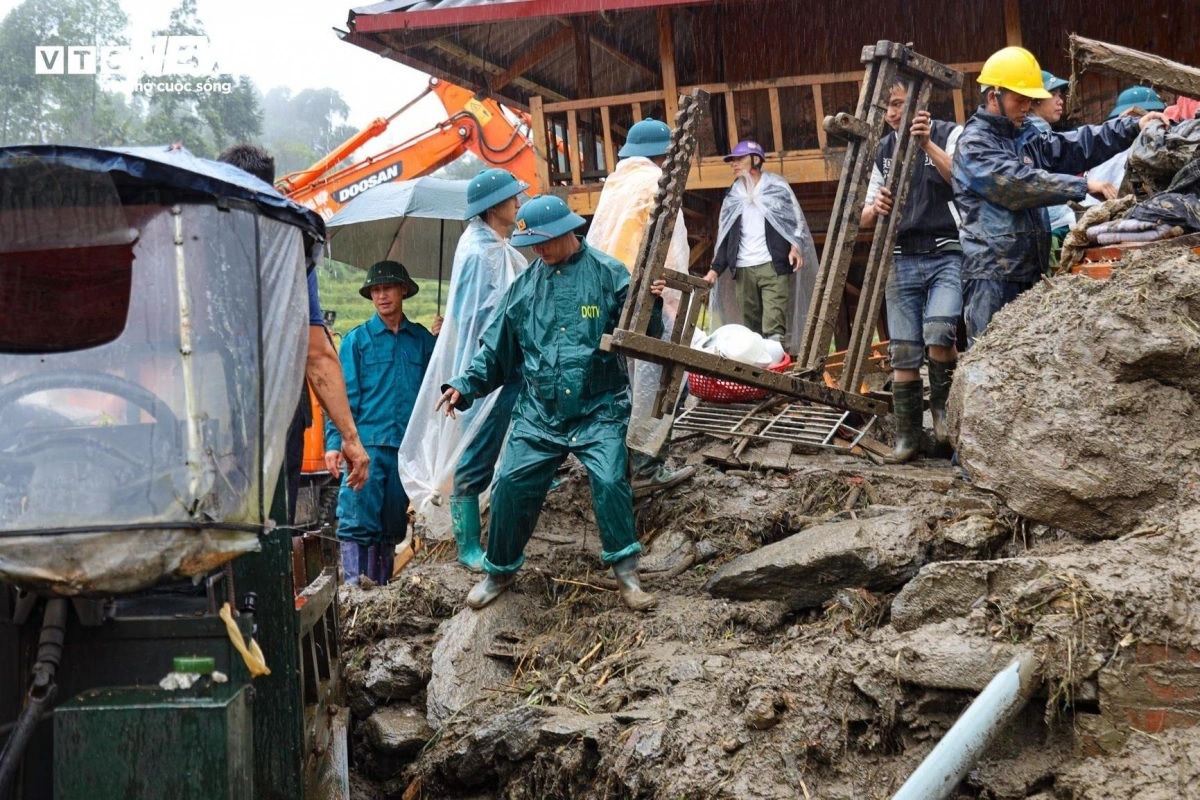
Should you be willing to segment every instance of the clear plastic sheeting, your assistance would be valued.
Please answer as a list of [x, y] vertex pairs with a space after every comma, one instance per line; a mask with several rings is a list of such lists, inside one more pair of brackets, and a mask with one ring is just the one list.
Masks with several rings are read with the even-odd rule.
[[479, 218], [472, 219], [456, 247], [445, 318], [398, 454], [399, 473], [406, 492], [418, 515], [423, 515], [435, 537], [449, 529], [448, 502], [456, 466], [462, 454], [492, 410], [498, 396], [498, 391], [474, 403], [468, 411], [459, 412], [453, 421], [436, 408], [443, 384], [464, 372], [478, 349], [479, 339], [514, 279], [528, 266], [525, 257]]
[[[621, 160], [607, 179], [586, 237], [588, 244], [619, 260], [631, 269], [636, 259], [655, 200], [661, 169], [648, 158], [630, 157]], [[660, 365], [648, 361], [629, 359], [632, 411], [627, 445], [650, 456], [656, 454], [670, 432], [670, 419], [656, 420], [651, 416], [660, 381], [662, 369]], [[680, 211], [675, 224], [665, 266], [679, 272], [687, 272], [690, 254], [684, 217]], [[675, 291], [666, 291], [663, 298], [664, 339], [669, 339], [678, 309], [680, 294]]]
[[[11, 276], [64, 286], [97, 258], [96, 243], [127, 242], [123, 260], [107, 250], [105, 278], [89, 287], [89, 296], [56, 309], [61, 346], [53, 352], [29, 353], [0, 342], [0, 579], [56, 594], [107, 594], [140, 589], [168, 576], [201, 574], [258, 545], [254, 528], [265, 524], [265, 493], [273, 489], [283, 460], [282, 443], [302, 386], [307, 313], [302, 236], [299, 228], [262, 216], [247, 206], [121, 204], [115, 193], [95, 192], [106, 176], [58, 167], [58, 185], [94, 188], [52, 194], [0, 192], [0, 316], [21, 316], [29, 309], [12, 305], [39, 295], [14, 291]], [[105, 308], [120, 309], [123, 317], [112, 340], [96, 345], [75, 342], [76, 332], [96, 323]], [[19, 256], [32, 241], [46, 255], [37, 272]]]
[[[792, 245], [799, 248], [803, 263], [800, 272], [792, 274], [788, 313], [787, 350], [793, 353], [798, 351], [815, 284], [819, 261], [811, 233], [797, 198], [786, 180], [775, 173], [763, 172], [757, 185], [751, 189], [745, 179], [737, 179], [727, 194], [720, 213], [717, 238], [714, 250], [718, 249], [736, 219], [740, 217], [746, 205], [752, 203], [758, 207], [774, 230]], [[724, 275], [717, 282], [712, 303], [713, 329], [726, 324], [739, 324], [743, 322], [731, 275]], [[731, 265], [728, 272], [737, 269]]]

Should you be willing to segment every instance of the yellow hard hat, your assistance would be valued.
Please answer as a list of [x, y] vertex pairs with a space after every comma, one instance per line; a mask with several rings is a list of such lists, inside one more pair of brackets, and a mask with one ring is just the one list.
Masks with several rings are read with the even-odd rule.
[[997, 51], [987, 59], [977, 80], [979, 84], [985, 87], [999, 87], [1033, 99], [1045, 99], [1051, 96], [1044, 88], [1041, 69], [1034, 55], [1026, 49], [1015, 46], [1010, 46]]

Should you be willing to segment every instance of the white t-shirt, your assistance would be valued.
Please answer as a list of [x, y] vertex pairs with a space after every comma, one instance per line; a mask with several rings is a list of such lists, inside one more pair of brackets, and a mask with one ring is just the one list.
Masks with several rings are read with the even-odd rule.
[[753, 203], [746, 203], [741, 215], [740, 242], [736, 260], [736, 268], [757, 266], [771, 262], [771, 255], [767, 244], [765, 227], [767, 223], [764, 215], [759, 206]]

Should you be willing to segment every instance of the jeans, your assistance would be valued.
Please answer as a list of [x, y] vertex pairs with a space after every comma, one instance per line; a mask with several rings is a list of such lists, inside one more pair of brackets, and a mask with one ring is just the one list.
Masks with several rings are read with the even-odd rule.
[[945, 251], [915, 255], [895, 255], [886, 285], [887, 319], [890, 342], [890, 358], [893, 368], [917, 370], [922, 366], [926, 346], [950, 347], [955, 344], [958, 320], [962, 309], [961, 252]]
[[964, 316], [968, 341], [968, 347], [973, 346], [977, 338], [984, 332], [993, 316], [1002, 308], [1034, 285], [1034, 281], [1013, 281], [978, 279], [967, 279], [963, 283]]

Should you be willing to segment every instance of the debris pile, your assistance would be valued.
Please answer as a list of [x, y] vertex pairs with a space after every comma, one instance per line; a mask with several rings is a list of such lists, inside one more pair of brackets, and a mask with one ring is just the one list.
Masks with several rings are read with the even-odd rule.
[[[1029, 292], [1000, 313], [976, 349], [962, 360], [951, 405], [967, 480], [945, 460], [889, 467], [834, 453], [791, 459], [792, 471], [752, 472], [704, 468], [694, 480], [638, 504], [645, 582], [661, 596], [658, 610], [641, 616], [623, 608], [601, 564], [585, 474], [577, 466], [548, 500], [515, 588], [480, 613], [461, 607], [474, 577], [456, 564], [450, 544], [429, 548], [389, 587], [342, 590], [357, 797], [452, 798], [889, 798], [987, 682], [1017, 654], [1031, 651], [1042, 663], [1043, 688], [964, 781], [957, 796], [1041, 800], [1184, 797], [1198, 794], [1200, 723], [1200, 506], [1197, 501], [1195, 409], [1200, 380], [1200, 258], [1158, 254], [1128, 258], [1108, 284], [1068, 278]], [[677, 443], [674, 457], [709, 446], [702, 438]]]

